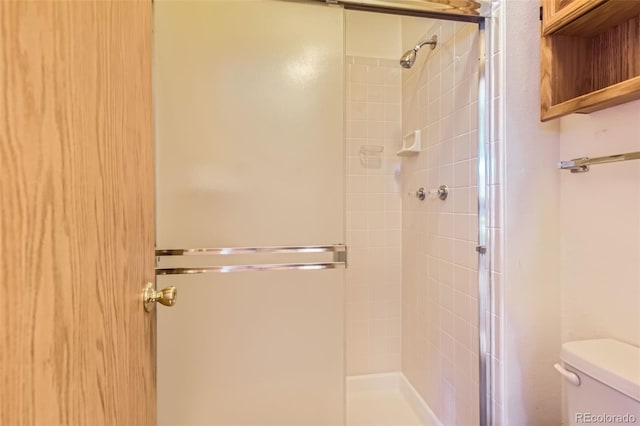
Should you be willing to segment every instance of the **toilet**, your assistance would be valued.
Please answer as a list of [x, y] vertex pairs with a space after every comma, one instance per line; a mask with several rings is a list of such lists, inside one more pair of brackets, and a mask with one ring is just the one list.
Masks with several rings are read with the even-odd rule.
[[562, 364], [555, 364], [555, 368], [565, 378], [563, 388], [563, 425], [575, 426], [589, 424], [626, 425], [640, 424], [640, 348], [612, 339], [596, 339], [568, 342], [562, 345], [561, 356]]

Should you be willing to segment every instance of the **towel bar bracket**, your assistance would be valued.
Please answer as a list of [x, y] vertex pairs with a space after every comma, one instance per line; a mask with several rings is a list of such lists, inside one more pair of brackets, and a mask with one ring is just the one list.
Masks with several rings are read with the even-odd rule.
[[561, 161], [557, 164], [559, 169], [570, 170], [571, 173], [584, 173], [590, 171], [590, 166], [593, 165], [625, 161], [640, 159], [640, 151], [636, 152], [591, 158], [587, 157], [579, 158], [567, 161]]

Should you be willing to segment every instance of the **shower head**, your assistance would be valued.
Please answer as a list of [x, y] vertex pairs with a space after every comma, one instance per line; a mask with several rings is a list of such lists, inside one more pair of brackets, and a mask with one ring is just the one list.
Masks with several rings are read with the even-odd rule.
[[403, 68], [410, 69], [414, 64], [417, 56], [417, 52], [425, 45], [430, 45], [432, 50], [436, 47], [438, 40], [437, 35], [434, 35], [430, 40], [422, 41], [412, 49], [406, 52], [400, 59], [400, 63]]
[[417, 51], [414, 49], [412, 49], [408, 51], [400, 58], [400, 63], [403, 68], [410, 69], [413, 65], [415, 61]]

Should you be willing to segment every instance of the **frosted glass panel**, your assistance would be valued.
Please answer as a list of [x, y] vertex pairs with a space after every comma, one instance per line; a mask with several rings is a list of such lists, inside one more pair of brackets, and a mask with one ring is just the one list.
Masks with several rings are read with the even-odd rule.
[[[322, 4], [278, 1], [155, 1], [155, 103], [157, 158], [157, 248], [228, 247], [290, 245], [326, 245], [344, 242], [343, 51], [343, 10]], [[157, 287], [178, 286], [179, 301], [172, 309], [158, 309], [158, 422], [165, 425], [341, 425], [344, 420], [344, 270], [322, 271], [288, 271], [158, 277]], [[218, 256], [215, 264], [301, 261], [300, 255], [274, 255]], [[332, 261], [321, 253], [316, 261]]]
[[249, 272], [228, 274], [191, 276], [158, 277], [158, 287], [173, 285], [178, 287], [179, 301], [172, 309], [158, 309], [158, 421], [160, 425], [258, 425], [289, 426], [312, 425], [322, 426], [343, 424], [344, 408], [343, 330], [344, 326], [343, 270], [295, 271]]
[[161, 2], [155, 4], [157, 167], [158, 247], [216, 245], [220, 246], [332, 244], [343, 241], [344, 166], [343, 161], [343, 11], [329, 6], [273, 1]]

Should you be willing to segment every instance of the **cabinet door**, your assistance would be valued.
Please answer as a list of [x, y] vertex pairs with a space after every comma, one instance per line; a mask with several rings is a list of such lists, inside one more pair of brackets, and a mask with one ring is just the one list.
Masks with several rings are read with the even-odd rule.
[[609, 0], [542, 0], [541, 4], [543, 9], [542, 17], [543, 21], [543, 35], [547, 35], [556, 31], [592, 9], [599, 6]]

